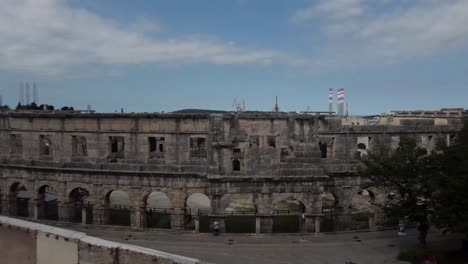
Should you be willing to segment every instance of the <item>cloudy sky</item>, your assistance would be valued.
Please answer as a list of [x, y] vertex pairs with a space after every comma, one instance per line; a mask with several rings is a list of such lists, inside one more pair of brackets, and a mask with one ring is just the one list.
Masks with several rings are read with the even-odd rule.
[[280, 108], [285, 111], [328, 110], [328, 89], [344, 87], [351, 114], [368, 114], [400, 109], [436, 109], [444, 107], [468, 107], [468, 0], [202, 0], [196, 1], [174, 0], [170, 1], [90, 0], [0, 0], [0, 90], [5, 104], [16, 105], [18, 101], [18, 86], [21, 81], [36, 81], [39, 85], [39, 102], [58, 106], [71, 105], [83, 110], [89, 104], [100, 112], [112, 112], [122, 107], [128, 112], [149, 112], [170, 111], [183, 108], [202, 108], [232, 110], [233, 99], [244, 100], [248, 110], [271, 110], [278, 95]]

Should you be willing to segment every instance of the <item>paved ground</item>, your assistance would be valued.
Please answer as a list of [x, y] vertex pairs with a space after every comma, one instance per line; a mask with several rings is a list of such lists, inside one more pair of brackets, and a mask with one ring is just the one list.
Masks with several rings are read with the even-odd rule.
[[[250, 235], [224, 235], [217, 237], [207, 234], [178, 233], [170, 232], [141, 232], [88, 230], [82, 230], [89, 234], [115, 241], [128, 243], [195, 258], [208, 262], [232, 264], [237, 263], [248, 264], [252, 263], [261, 264], [285, 264], [289, 263], [326, 264], [344, 264], [348, 261], [360, 264], [393, 263], [400, 249], [416, 244], [416, 232], [411, 229], [406, 237], [397, 237], [395, 231], [387, 231], [318, 235], [262, 235], [258, 236]], [[442, 235], [435, 233], [431, 233], [428, 240], [431, 247], [442, 249], [455, 249], [461, 246], [461, 235]]]

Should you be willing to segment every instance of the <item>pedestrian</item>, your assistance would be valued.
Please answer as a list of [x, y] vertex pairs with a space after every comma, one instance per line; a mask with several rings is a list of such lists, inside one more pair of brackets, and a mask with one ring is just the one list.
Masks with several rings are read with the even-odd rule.
[[216, 236], [218, 236], [220, 233], [220, 226], [218, 221], [216, 219], [213, 223], [213, 232], [215, 233], [212, 233]]

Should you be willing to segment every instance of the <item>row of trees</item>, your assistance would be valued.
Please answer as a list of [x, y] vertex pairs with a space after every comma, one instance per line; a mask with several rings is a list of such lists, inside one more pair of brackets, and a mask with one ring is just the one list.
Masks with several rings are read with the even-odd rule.
[[[37, 105], [34, 101], [33, 103], [24, 105], [21, 105], [21, 103], [18, 103], [17, 107], [16, 105], [16, 110], [51, 110], [49, 111], [55, 110], [55, 107], [52, 105], [45, 104]], [[74, 109], [73, 107], [65, 106], [60, 109], [60, 110], [67, 111], [65, 110], [73, 111]], [[8, 108], [7, 111], [9, 108], [8, 106]]]
[[432, 225], [444, 230], [468, 233], [468, 120], [464, 120], [464, 129], [458, 134], [453, 145], [448, 146], [444, 141], [438, 142], [436, 149], [430, 153], [418, 146], [413, 137], [401, 138], [398, 148], [392, 152], [381, 149], [371, 152], [361, 158], [362, 164], [362, 173], [368, 180], [365, 187], [375, 187], [389, 194], [389, 200], [384, 204], [378, 204], [388, 216], [405, 219], [418, 225], [419, 237], [419, 242], [425, 246], [428, 229]]

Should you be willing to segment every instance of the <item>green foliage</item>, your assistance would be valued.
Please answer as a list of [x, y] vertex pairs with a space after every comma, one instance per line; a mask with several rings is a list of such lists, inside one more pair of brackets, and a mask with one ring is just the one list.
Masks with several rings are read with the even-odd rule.
[[468, 153], [468, 121], [465, 120], [463, 130], [457, 136], [455, 144], [451, 146], [443, 148], [442, 153], [433, 155], [435, 162], [438, 163], [440, 173], [436, 176], [434, 185], [437, 187], [434, 191], [434, 195], [435, 213], [432, 221], [439, 227], [452, 231], [458, 231], [468, 233]]
[[464, 127], [457, 136], [455, 144], [451, 146], [439, 144], [436, 152], [428, 154], [426, 150], [418, 147], [414, 139], [408, 138], [401, 138], [398, 148], [394, 151], [377, 150], [359, 159], [362, 163], [361, 175], [368, 179], [367, 187], [372, 186], [393, 194], [394, 198], [381, 205], [389, 217], [406, 218], [411, 222], [417, 223], [420, 234], [420, 242], [424, 244], [429, 225], [428, 218], [439, 227], [451, 231], [468, 232], [468, 121], [464, 120]]
[[380, 205], [390, 217], [404, 218], [412, 222], [418, 223], [420, 234], [420, 242], [424, 245], [428, 227], [428, 216], [433, 213], [432, 196], [434, 188], [433, 183], [434, 165], [426, 150], [418, 147], [415, 140], [412, 138], [402, 137], [398, 147], [395, 151], [381, 151], [372, 152], [361, 158], [363, 166], [360, 174], [368, 179], [368, 186], [376, 187], [396, 196], [388, 202]]

